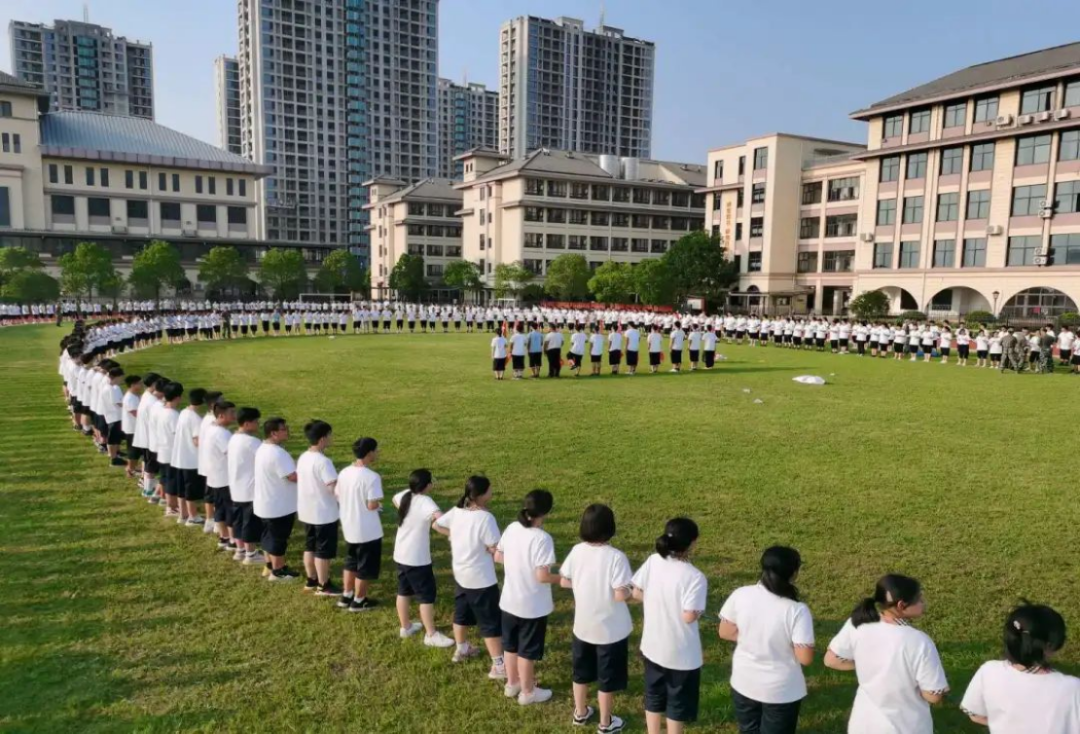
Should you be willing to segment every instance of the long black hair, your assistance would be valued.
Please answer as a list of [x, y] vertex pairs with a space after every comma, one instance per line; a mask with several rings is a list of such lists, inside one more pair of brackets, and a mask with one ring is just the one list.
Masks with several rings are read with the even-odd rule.
[[767, 590], [778, 596], [790, 599], [794, 601], [799, 601], [799, 592], [792, 580], [801, 568], [801, 556], [796, 549], [783, 546], [772, 546], [764, 551], [761, 560], [761, 574], [760, 581]]
[[403, 524], [408, 514], [412, 501], [413, 496], [426, 490], [432, 484], [432, 475], [430, 471], [422, 468], [412, 471], [409, 477], [409, 490], [401, 499], [398, 508], [398, 522], [399, 526]]
[[470, 502], [474, 502], [476, 498], [484, 495], [490, 490], [490, 480], [484, 476], [478, 475], [473, 475], [467, 479], [463, 495], [456, 505], [459, 508], [466, 508]]
[[864, 598], [854, 609], [851, 616], [851, 620], [854, 628], [867, 623], [879, 622], [881, 618], [880, 610], [895, 608], [901, 602], [910, 605], [917, 603], [921, 597], [922, 591], [921, 585], [916, 579], [898, 574], [887, 574], [878, 580], [873, 597]]
[[656, 539], [655, 550], [661, 557], [666, 558], [672, 555], [680, 556], [686, 553], [699, 536], [699, 528], [693, 520], [679, 517], [669, 520], [666, 524], [664, 533]]
[[1030, 604], [1024, 599], [1022, 605], [1014, 609], [1007, 618], [1004, 629], [1004, 642], [1006, 658], [1011, 662], [1028, 668], [1045, 666], [1051, 654], [1062, 648], [1066, 640], [1066, 626], [1063, 617], [1049, 606]]
[[528, 493], [524, 499], [523, 507], [518, 514], [517, 519], [524, 527], [531, 528], [533, 521], [550, 513], [553, 506], [553, 496], [549, 491], [542, 489], [534, 489]]

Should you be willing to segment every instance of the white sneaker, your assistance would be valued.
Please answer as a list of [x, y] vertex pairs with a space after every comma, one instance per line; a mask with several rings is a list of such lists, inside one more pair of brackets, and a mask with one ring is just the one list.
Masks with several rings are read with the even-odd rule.
[[246, 551], [242, 549], [238, 548], [234, 553], [232, 559], [235, 561], [241, 561], [245, 560], [246, 556]]
[[256, 551], [253, 553], [246, 553], [243, 562], [244, 565], [262, 565], [266, 563], [266, 558], [260, 551]]
[[176, 524], [181, 525], [185, 525], [187, 522], [187, 518], [186, 518], [182, 516], [178, 516], [176, 522]]
[[208, 519], [204, 520], [203, 529], [203, 533], [209, 534], [215, 532], [216, 527], [214, 519]]
[[508, 683], [504, 685], [504, 696], [507, 698], [516, 698], [520, 696], [521, 692], [521, 685], [511, 685]]
[[479, 655], [479, 650], [468, 643], [464, 643], [464, 650], [456, 649], [452, 657], [452, 662], [457, 663], [461, 662], [469, 658]]
[[523, 692], [518, 695], [518, 705], [525, 706], [533, 704], [546, 702], [552, 698], [552, 691], [549, 689], [544, 689], [536, 686], [531, 693], [527, 694]]
[[406, 639], [418, 633], [423, 629], [423, 625], [418, 622], [412, 622], [409, 628], [399, 628], [399, 637], [402, 639]]
[[598, 734], [616, 734], [619, 732], [623, 731], [624, 723], [622, 719], [612, 713], [610, 722], [607, 726], [599, 725], [597, 730]]
[[496, 680], [506, 680], [507, 676], [505, 664], [492, 664], [488, 674], [489, 679]]
[[437, 648], [447, 648], [452, 646], [455, 644], [453, 640], [442, 633], [438, 631], [431, 635], [425, 635], [424, 640], [424, 645]]
[[192, 516], [187, 519], [186, 524], [192, 527], [205, 526], [205, 520], [200, 516]]

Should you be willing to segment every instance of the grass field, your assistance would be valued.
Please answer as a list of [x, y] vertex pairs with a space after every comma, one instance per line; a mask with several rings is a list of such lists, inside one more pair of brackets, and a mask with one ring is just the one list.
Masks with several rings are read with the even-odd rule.
[[[977, 731], [956, 708], [968, 680], [981, 661], [997, 655], [1003, 613], [1021, 596], [1055, 605], [1080, 630], [1080, 565], [1077, 561], [1077, 418], [1080, 414], [1080, 378], [1001, 375], [989, 371], [743, 347], [724, 347], [729, 360], [713, 373], [494, 383], [485, 335], [262, 339], [153, 348], [121, 359], [128, 371], [156, 370], [191, 387], [218, 388], [234, 402], [288, 417], [295, 430], [311, 417], [329, 420], [338, 440], [329, 455], [342, 466], [353, 438], [367, 433], [380, 439], [385, 487], [402, 487], [410, 470], [425, 465], [439, 478], [435, 498], [444, 509], [457, 499], [466, 475], [484, 471], [496, 487], [492, 509], [504, 527], [526, 491], [539, 485], [554, 491], [557, 504], [548, 524], [561, 560], [574, 542], [580, 511], [592, 500], [611, 504], [619, 520], [618, 544], [638, 566], [669, 517], [684, 514], [696, 519], [703, 533], [694, 561], [709, 577], [711, 613], [733, 588], [753, 581], [760, 551], [774, 542], [797, 546], [806, 562], [799, 584], [814, 615], [820, 652], [882, 572], [904, 572], [923, 580], [930, 612], [920, 626], [936, 639], [953, 689], [952, 700], [934, 713], [938, 732]], [[449, 654], [397, 638], [392, 570], [374, 589], [386, 605], [369, 615], [345, 615], [325, 601], [261, 581], [258, 572], [216, 554], [207, 536], [163, 520], [159, 510], [137, 500], [135, 487], [69, 428], [55, 371], [57, 328], [44, 326], [0, 330], [0, 470], [0, 730], [7, 732], [204, 731], [569, 731], [571, 596], [557, 590], [546, 659], [538, 666], [540, 682], [556, 691], [552, 703], [523, 709], [503, 697], [480, 661], [453, 667]], [[855, 690], [854, 677], [825, 670], [818, 661], [810, 670], [801, 732], [842, 732]], [[728, 689], [731, 649], [703, 622], [706, 664], [699, 731], [735, 732]], [[439, 583], [438, 624], [449, 632], [452, 585], [446, 539], [433, 539]], [[643, 731], [641, 665], [636, 659], [617, 710], [634, 730]], [[1073, 642], [1060, 657], [1061, 668], [1080, 672], [1080, 644]], [[798, 374], [820, 374], [832, 383], [819, 389], [792, 383]]]

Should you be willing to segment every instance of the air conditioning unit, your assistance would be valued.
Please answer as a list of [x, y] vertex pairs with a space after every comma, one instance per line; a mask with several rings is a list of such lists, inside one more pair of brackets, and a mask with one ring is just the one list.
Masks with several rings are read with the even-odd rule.
[[113, 224], [111, 230], [112, 228], [112, 233], [117, 234], [127, 234], [127, 226], [125, 225]]
[[1050, 200], [1040, 200], [1039, 204], [1039, 208], [1043, 210], [1052, 209], [1054, 203]]
[[1006, 115], [1001, 115], [996, 118], [995, 122], [997, 126], [1005, 126], [1013, 124], [1013, 116], [1010, 114], [1004, 114]]
[[989, 225], [987, 228], [987, 234], [991, 236], [1000, 236], [1003, 232], [1003, 227], [1000, 225]]
[[1034, 265], [1039, 266], [1043, 266], [1047, 265], [1048, 261], [1048, 257], [1041, 255], [1033, 257], [1033, 261]]
[[1069, 109], [1060, 109], [1055, 114], [1055, 119], [1060, 120], [1069, 119], [1071, 112]]
[[197, 230], [193, 228], [188, 228], [184, 227], [182, 231], [183, 236], [187, 236], [192, 237], [197, 234]]
[[1049, 121], [1052, 117], [1052, 113], [1049, 111], [1042, 111], [1038, 116], [1038, 121], [1043, 122]]
[[1040, 212], [1040, 217], [1043, 219], [1051, 219], [1054, 214], [1053, 207], [1045, 207]]
[[1018, 119], [1018, 124], [1023, 125], [1028, 125], [1034, 122], [1034, 115], [1021, 115]]
[[864, 243], [870, 243], [874, 242], [875, 236], [873, 233], [863, 233], [860, 238]]

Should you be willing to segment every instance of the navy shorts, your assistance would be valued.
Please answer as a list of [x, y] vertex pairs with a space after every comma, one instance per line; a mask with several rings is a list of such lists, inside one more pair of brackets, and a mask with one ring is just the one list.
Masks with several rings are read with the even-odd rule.
[[626, 350], [626, 362], [627, 366], [634, 367], [638, 366], [638, 351], [634, 350]]
[[119, 446], [124, 438], [124, 434], [121, 428], [121, 423], [118, 421], [108, 424], [107, 437], [107, 445]]
[[536, 618], [521, 618], [507, 612], [502, 611], [502, 642], [504, 651], [515, 654], [527, 660], [536, 661], [542, 660], [545, 646], [547, 625], [547, 616]]
[[169, 496], [177, 496], [178, 471], [173, 469], [169, 464], [159, 463], [157, 474], [165, 494]]
[[214, 507], [214, 521], [221, 523], [228, 523], [230, 519], [231, 507], [231, 497], [229, 489], [226, 485], [225, 487], [207, 487], [207, 501], [213, 503]]
[[206, 479], [198, 473], [197, 469], [182, 469], [181, 472], [184, 489], [182, 495], [186, 500], [195, 502], [202, 501], [206, 498]]
[[382, 546], [382, 537], [374, 540], [362, 543], [346, 543], [346, 549], [343, 569], [354, 574], [361, 580], [375, 580], [379, 578], [381, 568]]
[[418, 602], [422, 604], [434, 604], [436, 599], [436, 582], [432, 565], [416, 567], [397, 563], [397, 595], [405, 597], [416, 597]]
[[455, 593], [455, 606], [453, 624], [466, 627], [478, 626], [482, 638], [502, 637], [502, 615], [499, 605], [500, 595], [499, 588], [497, 584], [481, 589], [465, 589], [456, 584]]
[[336, 522], [321, 524], [306, 524], [305, 552], [313, 553], [315, 558], [326, 560], [334, 559], [337, 555], [338, 533], [338, 523]]
[[577, 684], [599, 683], [598, 687], [601, 692], [610, 693], [626, 690], [628, 686], [628, 649], [629, 637], [614, 643], [599, 645], [585, 642], [574, 636], [572, 643], [572, 681]]
[[529, 352], [528, 356], [529, 358], [529, 368], [538, 368], [542, 366], [542, 352]]
[[657, 665], [646, 657], [644, 661], [645, 675], [645, 707], [646, 712], [659, 713], [674, 721], [687, 722], [695, 721], [698, 714], [700, 691], [700, 668], [692, 670], [674, 670]]
[[252, 502], [233, 502], [234, 514], [234, 536], [238, 536], [241, 541], [247, 543], [258, 543], [262, 537], [263, 527], [262, 520], [255, 515]]
[[608, 354], [608, 360], [610, 366], [619, 366], [621, 362], [622, 356], [621, 350], [610, 350]]
[[672, 365], [680, 365], [682, 361], [682, 350], [672, 350], [670, 353], [670, 357]]
[[288, 541], [291, 534], [296, 517], [295, 512], [276, 518], [263, 518], [261, 521], [263, 525], [261, 539], [262, 548], [268, 554], [274, 556], [284, 556], [287, 549]]

